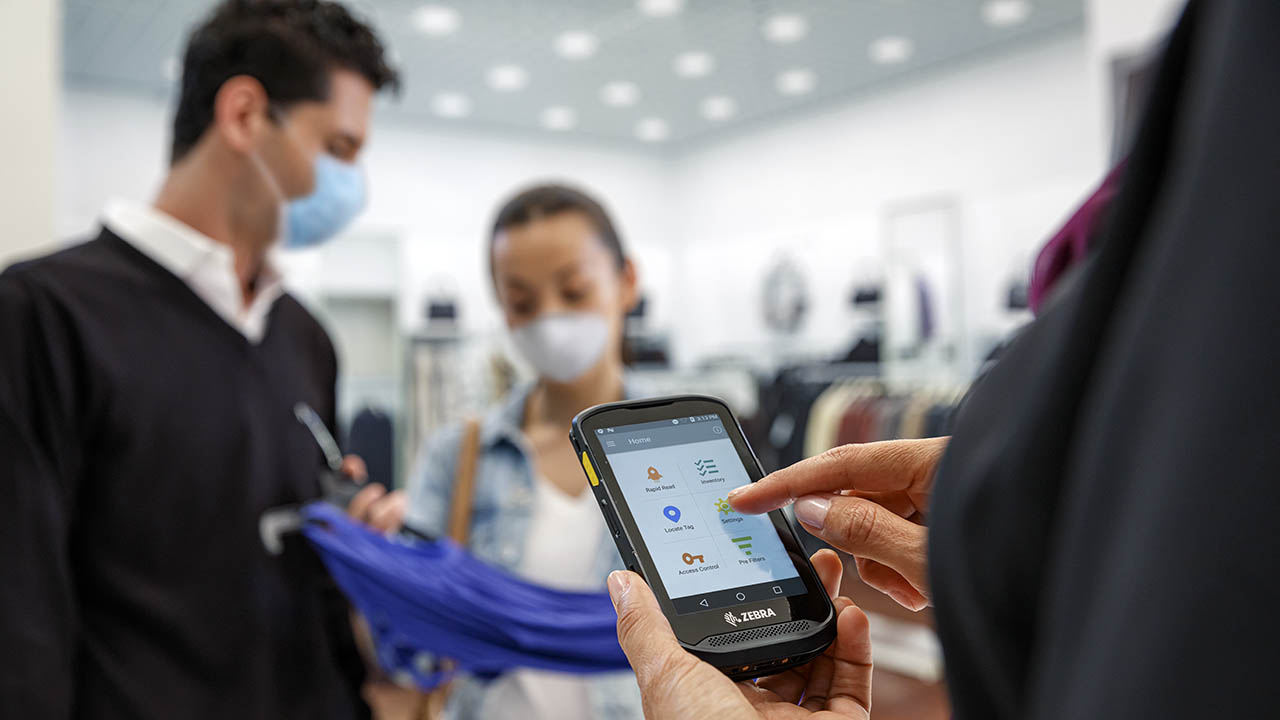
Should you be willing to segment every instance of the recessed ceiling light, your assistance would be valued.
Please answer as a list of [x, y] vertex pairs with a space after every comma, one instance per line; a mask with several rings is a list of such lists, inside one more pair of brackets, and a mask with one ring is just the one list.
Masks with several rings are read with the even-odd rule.
[[436, 115], [445, 118], [462, 118], [470, 114], [471, 108], [471, 102], [468, 97], [459, 93], [447, 92], [435, 95], [432, 99], [432, 109]]
[[885, 36], [872, 42], [868, 49], [869, 56], [877, 64], [892, 64], [904, 62], [911, 57], [914, 51], [913, 42], [908, 38], [900, 36]]
[[807, 35], [808, 27], [807, 20], [803, 16], [796, 14], [780, 14], [770, 17], [765, 23], [762, 29], [764, 35], [769, 41], [780, 44], [794, 43], [802, 39]]
[[705, 51], [690, 51], [678, 55], [673, 62], [675, 72], [681, 77], [690, 78], [704, 77], [711, 73], [715, 64], [714, 57]]
[[163, 61], [161, 71], [164, 78], [170, 83], [175, 82], [181, 78], [182, 67], [177, 57], [173, 56], [169, 56]]
[[725, 96], [713, 96], [707, 98], [702, 101], [700, 108], [702, 115], [707, 119], [713, 121], [721, 121], [729, 119], [737, 113], [737, 107], [735, 102], [732, 98]]
[[990, 0], [982, 6], [982, 13], [984, 21], [989, 25], [995, 27], [1005, 27], [1019, 24], [1025, 21], [1031, 12], [1031, 8], [1027, 0]]
[[598, 40], [596, 36], [584, 31], [568, 31], [558, 36], [554, 43], [555, 51], [564, 58], [576, 60], [589, 58], [595, 54], [598, 48]]
[[638, 86], [634, 83], [626, 81], [615, 81], [602, 86], [600, 93], [600, 99], [607, 105], [615, 107], [629, 107], [635, 105], [640, 95]]
[[503, 64], [491, 67], [487, 74], [487, 82], [492, 89], [504, 92], [519, 91], [528, 85], [528, 73], [522, 66], [511, 64]]
[[647, 16], [657, 18], [670, 17], [678, 14], [683, 10], [684, 4], [684, 0], [638, 0], [637, 5], [638, 10], [643, 14]]
[[453, 34], [458, 30], [461, 24], [461, 19], [459, 13], [451, 7], [440, 5], [424, 5], [415, 10], [412, 16], [412, 24], [422, 33], [431, 36], [441, 36]]
[[776, 81], [776, 87], [779, 92], [786, 95], [799, 95], [811, 92], [816, 85], [816, 76], [812, 70], [802, 68], [787, 71], [778, 75]]
[[636, 134], [639, 139], [648, 142], [661, 142], [669, 138], [670, 132], [667, 122], [660, 118], [651, 117], [640, 120], [636, 127]]
[[566, 131], [571, 129], [577, 125], [577, 114], [572, 108], [565, 106], [553, 106], [545, 109], [541, 115], [541, 120], [542, 124], [546, 129], [556, 131]]

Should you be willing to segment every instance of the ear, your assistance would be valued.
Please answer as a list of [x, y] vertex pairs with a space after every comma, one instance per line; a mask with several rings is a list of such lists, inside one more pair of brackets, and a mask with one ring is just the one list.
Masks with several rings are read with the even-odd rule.
[[247, 153], [257, 146], [260, 137], [268, 131], [270, 123], [267, 118], [268, 98], [264, 88], [258, 80], [245, 74], [229, 78], [217, 91], [214, 102], [213, 126], [209, 129], [218, 136], [226, 146], [239, 153]]
[[634, 263], [628, 257], [624, 262], [620, 278], [620, 291], [624, 312], [628, 314], [635, 308], [639, 301], [638, 273]]

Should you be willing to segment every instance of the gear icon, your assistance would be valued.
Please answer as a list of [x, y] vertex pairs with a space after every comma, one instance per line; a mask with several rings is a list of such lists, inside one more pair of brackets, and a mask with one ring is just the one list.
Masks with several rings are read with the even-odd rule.
[[724, 498], [719, 498], [714, 502], [717, 509], [721, 514], [726, 515], [734, 512], [734, 511]]

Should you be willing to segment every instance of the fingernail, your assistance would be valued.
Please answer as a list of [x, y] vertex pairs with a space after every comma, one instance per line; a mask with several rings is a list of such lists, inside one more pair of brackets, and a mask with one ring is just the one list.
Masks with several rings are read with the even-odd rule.
[[[733, 489], [729, 492], [726, 498], [730, 505], [741, 512], [748, 512], [737, 508], [737, 504], [744, 492], [751, 486], [747, 485]], [[784, 506], [792, 500], [789, 499], [783, 503], [773, 504], [768, 507], [753, 507], [748, 514], [761, 514]]]
[[805, 496], [795, 501], [793, 507], [795, 516], [799, 522], [819, 530], [823, 528], [831, 503], [828, 498], [820, 496]]
[[607, 583], [608, 590], [612, 601], [616, 608], [620, 606], [626, 593], [629, 588], [630, 580], [627, 574], [622, 571], [614, 571], [608, 576]]
[[927, 607], [927, 602], [922, 604], [916, 597], [907, 594], [900, 591], [889, 591], [888, 594], [897, 603], [905, 608], [914, 612], [918, 612]]

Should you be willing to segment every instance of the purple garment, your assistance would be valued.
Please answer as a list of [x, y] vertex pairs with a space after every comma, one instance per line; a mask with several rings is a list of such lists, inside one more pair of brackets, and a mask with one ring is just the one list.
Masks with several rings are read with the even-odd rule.
[[1123, 159], [1107, 176], [1102, 183], [1056, 234], [1048, 242], [1040, 252], [1035, 263], [1029, 290], [1029, 304], [1033, 312], [1038, 314], [1043, 303], [1056, 283], [1066, 271], [1086, 257], [1098, 232], [1101, 220], [1119, 190], [1123, 172], [1126, 163]]

